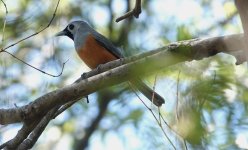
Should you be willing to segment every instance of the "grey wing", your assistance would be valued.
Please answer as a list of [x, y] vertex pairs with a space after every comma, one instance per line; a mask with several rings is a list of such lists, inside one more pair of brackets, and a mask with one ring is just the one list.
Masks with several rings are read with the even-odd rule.
[[92, 34], [96, 40], [101, 45], [105, 48], [111, 53], [118, 58], [123, 58], [123, 56], [120, 50], [116, 47], [107, 39], [102, 35], [96, 32], [92, 32]]

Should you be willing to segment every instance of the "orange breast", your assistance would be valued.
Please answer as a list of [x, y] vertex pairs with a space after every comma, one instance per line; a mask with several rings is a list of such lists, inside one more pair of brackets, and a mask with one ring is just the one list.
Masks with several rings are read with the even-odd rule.
[[77, 52], [80, 57], [87, 65], [89, 67], [92, 69], [96, 68], [98, 65], [106, 63], [110, 61], [112, 61], [118, 59], [106, 49], [99, 44], [94, 38], [92, 35], [89, 35], [86, 40], [84, 45], [81, 49], [77, 50]]

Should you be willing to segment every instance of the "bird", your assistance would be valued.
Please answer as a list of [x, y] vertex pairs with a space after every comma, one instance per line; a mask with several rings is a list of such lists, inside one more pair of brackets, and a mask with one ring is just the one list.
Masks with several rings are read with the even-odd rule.
[[[78, 20], [80, 21], [73, 21], [68, 24], [65, 29], [54, 35], [57, 36], [66, 36], [73, 40], [74, 42], [74, 46], [76, 50], [77, 53], [81, 59], [89, 68], [94, 69], [98, 67], [98, 66], [117, 59], [124, 58], [123, 54], [121, 52], [117, 47], [112, 44], [112, 42], [105, 37], [94, 29], [88, 22], [83, 20]], [[154, 91], [140, 79], [136, 77], [135, 78], [130, 80], [130, 83], [134, 85], [139, 91], [157, 106], [159, 107], [165, 102], [164, 98]]]

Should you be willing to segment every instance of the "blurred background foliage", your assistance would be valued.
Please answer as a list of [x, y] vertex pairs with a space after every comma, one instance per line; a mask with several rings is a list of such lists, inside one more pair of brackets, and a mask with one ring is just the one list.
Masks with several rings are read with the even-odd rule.
[[[45, 75], [23, 64], [5, 53], [0, 53], [0, 108], [8, 108], [21, 106], [48, 92], [70, 84], [84, 72], [89, 70], [80, 60], [74, 50], [73, 42], [68, 38], [64, 37], [56, 38], [54, 34], [63, 29], [70, 21], [82, 19], [86, 20], [97, 30], [110, 39], [114, 44], [122, 49], [126, 55], [132, 55], [158, 48], [171, 42], [199, 37], [219, 36], [234, 33], [238, 33], [242, 31], [239, 18], [233, 1], [229, 0], [212, 1], [208, 0], [171, 0], [142, 1], [142, 13], [139, 19], [129, 18], [116, 24], [114, 20], [134, 6], [135, 1], [125, 0], [61, 0], [56, 16], [49, 28], [37, 35], [7, 50], [34, 66], [52, 74], [59, 74], [63, 62], [69, 59], [61, 76], [56, 78]], [[218, 54], [216, 56], [198, 61], [187, 62], [166, 68], [146, 78], [146, 82], [152, 87], [156, 83], [156, 91], [166, 98], [165, 105], [160, 108], [161, 114], [167, 123], [181, 136], [185, 138], [188, 149], [195, 149], [203, 147], [207, 149], [229, 149], [248, 148], [247, 113], [248, 91], [247, 93], [248, 82], [247, 69], [242, 65], [235, 65], [235, 58], [226, 54]], [[82, 99], [50, 123], [36, 144], [34, 149], [73, 149], [77, 150], [85, 148], [92, 149], [174, 149], [166, 138], [148, 109], [142, 104], [133, 91], [128, 88], [127, 82], [110, 88], [103, 89], [96, 93], [89, 95], [89, 105]], [[37, 0], [5, 0], [8, 10], [6, 28], [1, 34], [3, 40], [0, 47], [5, 47], [45, 27], [52, 17], [57, 1]], [[16, 124], [8, 126], [0, 126], [0, 139], [1, 143], [9, 139], [15, 135], [20, 125]], [[177, 149], [185, 149], [182, 138], [178, 136], [169, 128], [163, 124], [164, 130]], [[1, 30], [5, 16], [5, 6], [0, 4]], [[157, 112], [156, 108], [152, 107], [153, 112]], [[145, 100], [149, 106], [149, 102]]]

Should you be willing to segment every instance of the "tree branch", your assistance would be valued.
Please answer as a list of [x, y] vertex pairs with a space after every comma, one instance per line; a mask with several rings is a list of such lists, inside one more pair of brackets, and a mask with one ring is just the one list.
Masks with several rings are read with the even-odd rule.
[[33, 130], [28, 137], [29, 138], [27, 138], [20, 143], [20, 145], [18, 145], [17, 149], [20, 150], [24, 150], [31, 149], [38, 139], [42, 133], [43, 132], [50, 121], [50, 120], [54, 118], [54, 115], [59, 108], [59, 106], [58, 106], [54, 108], [45, 115], [45, 117], [43, 117], [39, 123]]
[[55, 8], [51, 19], [50, 20], [47, 25], [38, 31], [22, 39], [20, 39], [20, 40], [9, 45], [4, 48], [1, 49], [1, 51], [3, 51], [9, 49], [11, 47], [15, 46], [15, 45], [20, 43], [30, 38], [39, 34], [45, 30], [50, 26], [56, 15], [57, 11], [60, 1], [61, 0], [58, 0]]
[[57, 77], [61, 76], [64, 70], [64, 67], [68, 60], [64, 62], [63, 62], [61, 70], [57, 75], [46, 72], [40, 69], [35, 67], [35, 66], [32, 65], [17, 57], [13, 54], [5, 50], [1, 50], [3, 51], [0, 51], [0, 53], [4, 52], [8, 54], [14, 58], [18, 60], [24, 64], [42, 73], [48, 75], [52, 77]]
[[133, 16], [137, 18], [139, 18], [139, 16], [141, 13], [142, 12], [141, 7], [141, 0], [136, 0], [135, 6], [134, 9], [128, 12], [122, 16], [118, 17], [116, 20], [116, 22], [118, 22], [127, 18]]
[[246, 60], [248, 60], [248, 1], [246, 0], [235, 0], [235, 4], [237, 8], [240, 15], [241, 20], [244, 32], [245, 53], [244, 53], [246, 57], [245, 61]]
[[13, 149], [24, 150], [32, 148], [50, 121], [55, 118], [77, 101], [71, 101], [62, 106], [63, 107], [57, 106], [55, 107], [47, 113], [44, 117], [38, 118], [32, 122], [26, 123], [24, 123], [22, 128], [20, 129], [15, 137], [7, 142], [1, 145], [0, 144], [0, 149], [2, 149], [4, 148], [8, 150], [9, 149]]
[[7, 142], [1, 145], [0, 144], [0, 149], [3, 149], [4, 148], [8, 150], [9, 149], [16, 149], [17, 146], [24, 140], [25, 140], [35, 127], [38, 123], [38, 121], [35, 121], [31, 123], [24, 123], [21, 129], [20, 129], [15, 137]]
[[[80, 80], [72, 84], [48, 93], [38, 98], [29, 104], [23, 106], [18, 108], [4, 109], [0, 109], [0, 124], [4, 125], [19, 122], [24, 122], [28, 121], [33, 120], [38, 116], [43, 116], [49, 110], [57, 106], [62, 105], [71, 101], [74, 101], [99, 90], [103, 88], [115, 85], [140, 75], [144, 76], [158, 70], [178, 63], [211, 56], [221, 52], [230, 53], [237, 57], [238, 63], [241, 63], [243, 60], [242, 49], [244, 49], [243, 44], [243, 34], [238, 34], [236, 35], [232, 35], [220, 37], [216, 37], [207, 39], [196, 39], [185, 41], [172, 43], [169, 45], [154, 51], [149, 52], [119, 60], [114, 61], [103, 65], [100, 69], [96, 69], [86, 74], [85, 77], [88, 79]], [[143, 69], [136, 69], [141, 68]]]

